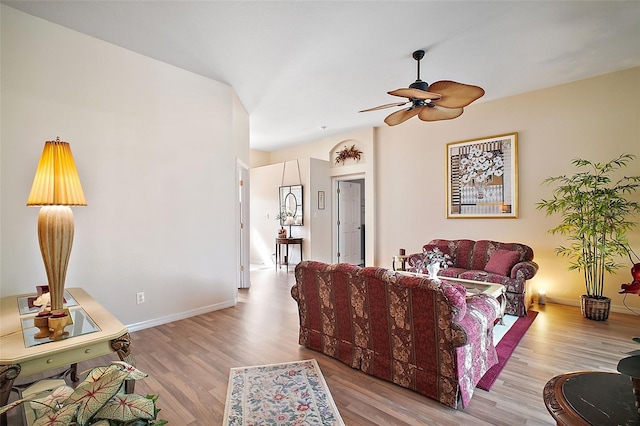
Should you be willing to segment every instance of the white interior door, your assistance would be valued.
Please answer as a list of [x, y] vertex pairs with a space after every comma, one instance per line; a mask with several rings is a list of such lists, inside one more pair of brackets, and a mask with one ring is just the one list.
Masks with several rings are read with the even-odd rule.
[[350, 263], [358, 265], [363, 263], [362, 250], [362, 221], [361, 198], [361, 186], [359, 183], [347, 182], [339, 182], [338, 187], [338, 231], [339, 235], [338, 239], [338, 243], [339, 262]]

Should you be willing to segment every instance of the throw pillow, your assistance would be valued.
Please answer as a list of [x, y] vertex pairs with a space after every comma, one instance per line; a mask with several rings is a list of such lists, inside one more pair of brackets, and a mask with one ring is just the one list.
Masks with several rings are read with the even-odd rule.
[[491, 256], [486, 266], [485, 267], [485, 271], [506, 276], [509, 275], [512, 268], [520, 259], [520, 253], [516, 251], [506, 250], [496, 250]]

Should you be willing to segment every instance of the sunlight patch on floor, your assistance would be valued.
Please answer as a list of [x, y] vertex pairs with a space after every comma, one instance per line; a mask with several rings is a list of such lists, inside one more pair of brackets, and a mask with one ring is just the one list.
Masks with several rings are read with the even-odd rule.
[[494, 347], [502, 338], [506, 333], [513, 325], [519, 317], [512, 315], [506, 314], [503, 319], [504, 325], [499, 323], [494, 326], [494, 335], [493, 333]]

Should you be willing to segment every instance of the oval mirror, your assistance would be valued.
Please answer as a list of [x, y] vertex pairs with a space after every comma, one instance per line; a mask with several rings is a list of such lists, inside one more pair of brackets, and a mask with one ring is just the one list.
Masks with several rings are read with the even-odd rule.
[[290, 216], [295, 217], [297, 212], [297, 200], [294, 194], [292, 193], [288, 193], [285, 198], [285, 202], [286, 212], [288, 216]]

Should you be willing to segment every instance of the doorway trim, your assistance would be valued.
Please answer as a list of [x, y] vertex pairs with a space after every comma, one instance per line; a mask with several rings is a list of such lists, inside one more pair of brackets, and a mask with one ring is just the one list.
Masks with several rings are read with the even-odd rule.
[[[337, 263], [341, 261], [340, 259], [342, 254], [340, 251], [340, 222], [339, 224], [340, 210], [341, 206], [339, 201], [340, 197], [338, 191], [341, 183], [352, 183], [355, 181], [362, 181], [362, 186], [364, 189], [361, 194], [365, 201], [364, 211], [365, 221], [362, 225], [366, 224], [366, 212], [367, 208], [366, 203], [366, 178], [364, 173], [363, 173], [353, 175], [339, 176], [332, 179], [332, 248], [332, 262]], [[365, 233], [364, 238], [365, 244], [365, 248], [361, 253], [361, 257], [366, 263], [367, 259], [367, 254], [366, 245], [367, 241], [366, 234], [367, 228], [365, 227]]]
[[236, 217], [238, 218], [237, 231], [238, 248], [237, 259], [238, 270], [237, 271], [237, 288], [250, 288], [250, 204], [249, 167], [241, 161], [237, 159], [236, 173], [237, 179], [236, 186], [237, 190]]
[[332, 203], [332, 224], [331, 228], [332, 238], [332, 262], [337, 262], [338, 238], [338, 227], [337, 223], [338, 219], [337, 212], [338, 205], [337, 194], [338, 182], [350, 181], [360, 179], [364, 180], [365, 216], [365, 253], [364, 251], [365, 266], [375, 266], [375, 219], [373, 197], [374, 190], [372, 182], [373, 179], [369, 178], [367, 172], [353, 174], [337, 175], [332, 176], [332, 192], [331, 197]]

